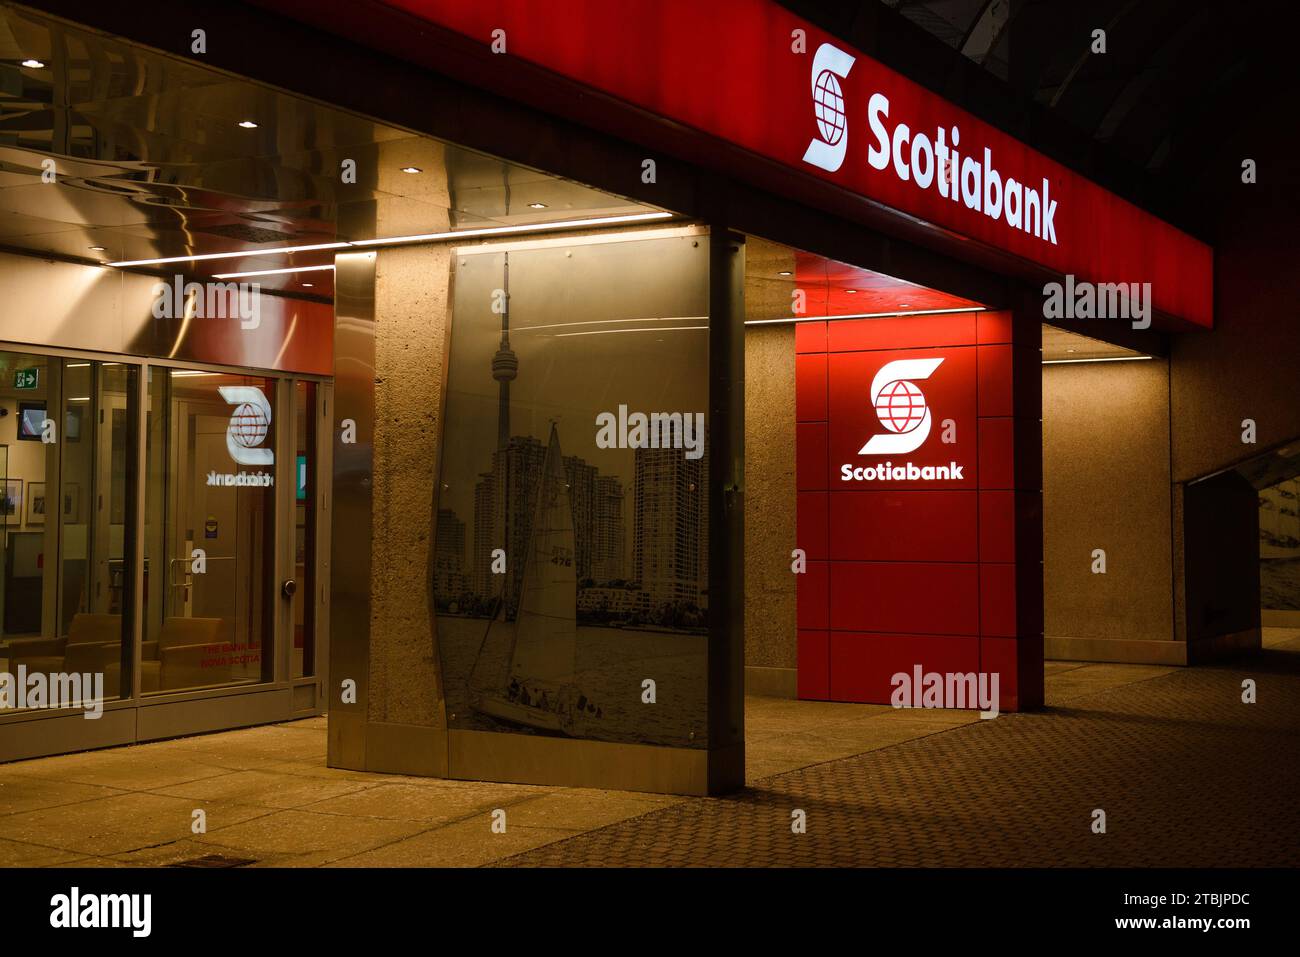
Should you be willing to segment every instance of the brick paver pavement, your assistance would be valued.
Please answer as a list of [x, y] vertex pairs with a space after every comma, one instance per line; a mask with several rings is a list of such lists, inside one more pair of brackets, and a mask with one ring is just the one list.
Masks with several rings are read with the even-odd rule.
[[[689, 800], [506, 859], [501, 866], [1252, 866], [1300, 865], [1300, 654], [1273, 649], [1234, 665], [1191, 668], [1078, 698], [1039, 714], [1008, 715], [890, 747], [765, 778], [732, 797]], [[1242, 704], [1242, 679], [1257, 680], [1258, 704]], [[807, 834], [791, 833], [792, 810], [807, 812]], [[1091, 833], [1093, 810], [1106, 811], [1106, 834]]]

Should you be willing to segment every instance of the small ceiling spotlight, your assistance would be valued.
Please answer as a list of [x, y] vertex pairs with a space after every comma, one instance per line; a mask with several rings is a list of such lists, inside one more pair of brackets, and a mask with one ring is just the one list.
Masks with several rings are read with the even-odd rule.
[[238, 126], [245, 129], [253, 129], [258, 128], [258, 124], [256, 122], [249, 120], [243, 120], [238, 123]]
[[529, 208], [536, 209], [543, 209], [548, 208], [546, 204], [538, 202], [528, 204]]
[[301, 284], [303, 288], [313, 288], [314, 283], [305, 282]]
[[402, 168], [401, 167], [401, 171], [408, 174], [417, 174], [422, 172], [422, 169], [417, 167], [411, 166], [407, 166]]
[[910, 307], [910, 303], [902, 302], [903, 303], [899, 303], [899, 308], [908, 308]]
[[781, 271], [777, 274], [784, 277], [792, 276], [794, 272], [788, 271]]
[[848, 289], [845, 291], [849, 294], [856, 294], [858, 290], [854, 289]]
[[89, 250], [99, 252], [105, 251], [106, 247], [96, 245], [88, 247]]
[[22, 61], [21, 66], [33, 69], [40, 69], [45, 67], [45, 63], [33, 58], [29, 58]]

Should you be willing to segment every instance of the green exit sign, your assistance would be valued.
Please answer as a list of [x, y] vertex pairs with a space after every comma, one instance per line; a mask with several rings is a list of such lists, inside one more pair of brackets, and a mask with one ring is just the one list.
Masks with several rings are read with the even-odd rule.
[[14, 371], [14, 388], [20, 390], [33, 390], [38, 388], [39, 374], [38, 368], [34, 368], [19, 369]]

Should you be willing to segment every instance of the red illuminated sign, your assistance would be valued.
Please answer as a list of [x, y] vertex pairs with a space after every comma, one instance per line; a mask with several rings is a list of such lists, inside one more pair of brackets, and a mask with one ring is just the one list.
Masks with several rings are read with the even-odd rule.
[[800, 698], [890, 703], [893, 676], [921, 665], [924, 671], [998, 673], [1003, 710], [1032, 707], [1041, 702], [1042, 650], [1039, 572], [1041, 533], [1033, 523], [1040, 507], [1041, 445], [1037, 394], [1032, 388], [1017, 400], [1015, 362], [1026, 363], [1031, 384], [1039, 373], [1037, 353], [1013, 347], [1011, 314], [985, 312], [800, 323], [795, 327], [797, 540], [808, 561], [797, 583], [798, 685]]
[[977, 477], [972, 449], [976, 423], [975, 350], [969, 346], [923, 350], [833, 352], [828, 358], [829, 448], [829, 488], [871, 490], [905, 488], [975, 488]]
[[512, 0], [384, 0], [388, 4], [485, 44], [504, 43], [503, 66], [517, 57], [646, 110], [723, 139], [799, 171], [819, 177], [923, 221], [1062, 274], [1097, 282], [1151, 282], [1155, 308], [1206, 327], [1212, 326], [1212, 252], [1209, 247], [1035, 151], [802, 20], [770, 0], [553, 0], [547, 3]]

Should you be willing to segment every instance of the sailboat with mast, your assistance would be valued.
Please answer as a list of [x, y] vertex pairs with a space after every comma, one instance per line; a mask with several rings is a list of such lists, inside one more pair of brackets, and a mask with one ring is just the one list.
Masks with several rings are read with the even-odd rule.
[[[508, 578], [494, 619], [488, 625], [470, 676], [469, 703], [474, 710], [495, 720], [582, 738], [598, 728], [604, 712], [578, 687], [576, 679], [577, 645], [577, 580], [574, 522], [557, 429], [553, 422], [543, 463], [513, 621], [509, 621]], [[507, 641], [504, 669], [485, 668], [484, 648], [504, 631]], [[495, 671], [491, 678], [478, 678], [482, 670]]]

